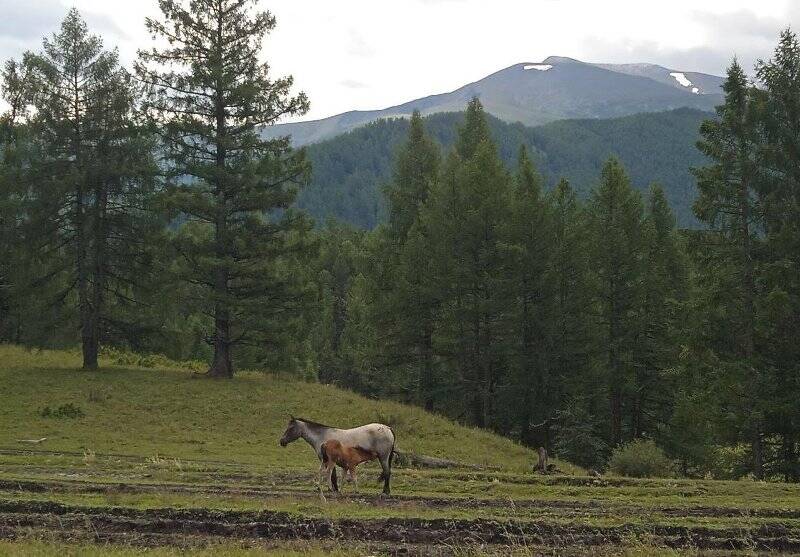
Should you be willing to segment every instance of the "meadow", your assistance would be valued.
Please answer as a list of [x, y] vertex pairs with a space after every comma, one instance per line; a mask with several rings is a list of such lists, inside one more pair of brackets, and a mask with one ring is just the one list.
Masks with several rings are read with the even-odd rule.
[[[0, 549], [0, 555], [237, 555], [392, 554], [433, 555], [510, 554], [604, 555], [800, 553], [800, 487], [792, 484], [678, 479], [637, 479], [590, 475], [576, 466], [556, 460], [557, 474], [533, 474], [534, 452], [489, 432], [465, 427], [409, 406], [372, 400], [335, 388], [268, 373], [244, 372], [231, 381], [214, 381], [196, 375], [199, 366], [112, 352], [105, 355], [100, 372], [80, 372], [77, 352], [35, 351], [0, 346]], [[345, 427], [380, 420], [395, 427], [400, 452], [452, 460], [453, 466], [441, 469], [398, 466], [394, 471], [392, 497], [379, 496], [378, 465], [365, 465], [357, 493], [346, 483], [341, 494], [321, 496], [315, 486], [316, 459], [302, 440], [284, 449], [277, 443], [290, 414]]]

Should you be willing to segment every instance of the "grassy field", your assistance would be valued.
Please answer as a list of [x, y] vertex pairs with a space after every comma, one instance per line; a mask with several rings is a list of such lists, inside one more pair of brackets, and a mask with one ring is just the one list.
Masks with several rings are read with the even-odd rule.
[[[202, 555], [372, 555], [389, 554], [450, 555], [517, 554], [600, 555], [751, 554], [765, 551], [800, 552], [800, 487], [785, 484], [680, 480], [644, 480], [583, 476], [580, 469], [558, 461], [559, 475], [543, 476], [531, 473], [534, 455], [523, 447], [484, 431], [466, 428], [411, 407], [369, 400], [337, 389], [261, 373], [244, 373], [231, 382], [210, 381], [168, 362], [118, 355], [106, 358], [102, 372], [77, 371], [78, 355], [62, 352], [30, 352], [14, 347], [0, 347], [0, 541], [0, 555], [167, 555], [191, 553]], [[406, 468], [395, 469], [392, 498], [380, 498], [376, 464], [365, 465], [358, 494], [347, 484], [342, 495], [321, 497], [313, 486], [317, 461], [302, 440], [282, 450], [277, 443], [290, 413], [345, 427], [376, 420], [389, 421], [396, 428], [399, 450], [457, 461], [464, 466], [441, 470]], [[39, 444], [19, 442], [47, 438]]]

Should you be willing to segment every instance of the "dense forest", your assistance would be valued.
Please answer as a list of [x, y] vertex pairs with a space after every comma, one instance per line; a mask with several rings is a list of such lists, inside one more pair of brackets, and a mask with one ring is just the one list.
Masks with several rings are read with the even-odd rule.
[[[552, 189], [561, 178], [567, 178], [582, 200], [587, 198], [605, 161], [611, 156], [619, 158], [629, 172], [635, 187], [646, 194], [648, 184], [655, 182], [661, 184], [676, 216], [679, 227], [697, 228], [699, 223], [691, 208], [697, 192], [690, 168], [704, 165], [708, 160], [695, 148], [700, 124], [711, 115], [699, 110], [685, 108], [661, 113], [647, 113], [612, 119], [567, 120], [538, 127], [526, 127], [520, 124], [509, 124], [487, 114], [488, 124], [501, 159], [510, 171], [514, 168], [520, 145], [526, 145], [537, 168], [544, 177], [546, 190]], [[297, 205], [321, 222], [330, 216], [361, 228], [372, 229], [386, 220], [388, 211], [384, 188], [391, 180], [394, 154], [408, 134], [409, 121], [400, 118], [378, 121], [338, 137], [306, 147], [312, 170], [310, 182], [298, 195]], [[464, 117], [464, 113], [441, 113], [425, 117], [425, 127], [429, 135], [446, 150], [452, 147]]]
[[[670, 166], [671, 157], [685, 162], [685, 147], [641, 124], [676, 114], [579, 125], [599, 138], [570, 157], [572, 122], [536, 129], [502, 125], [488, 116], [475, 98], [462, 114], [379, 123], [312, 150], [312, 158], [332, 180], [354, 181], [341, 192], [359, 190], [363, 200], [338, 199], [340, 209], [362, 207], [348, 216], [371, 231], [332, 219], [314, 224], [293, 202], [310, 173], [308, 159], [285, 139], [264, 140], [258, 130], [309, 108], [304, 94], [291, 95], [292, 78], [273, 78], [259, 56], [263, 39], [276, 24], [270, 13], [253, 13], [244, 0], [199, 0], [188, 5], [163, 1], [161, 19], [146, 22], [159, 47], [142, 50], [133, 71], [126, 70], [74, 10], [40, 51], [3, 65], [3, 95], [10, 107], [0, 127], [0, 341], [35, 347], [81, 346], [85, 370], [95, 370], [103, 350], [114, 347], [209, 362], [209, 377], [230, 378], [242, 367], [289, 373], [378, 397], [397, 399], [505, 435], [587, 467], [602, 468], [613, 448], [636, 439], [652, 439], [689, 475], [800, 480], [800, 348], [796, 341], [800, 320], [800, 43], [786, 30], [771, 60], [758, 63], [756, 87], [735, 61], [729, 71], [724, 104], [699, 126], [694, 213], [703, 228], [680, 230], [672, 204], [676, 191], [640, 181], [645, 165], [632, 172], [615, 156], [591, 173], [605, 138], [615, 137], [620, 156], [638, 150], [642, 164], [665, 165], [678, 184], [687, 167]], [[367, 160], [357, 178], [324, 150], [352, 149]], [[318, 210], [330, 202], [308, 196], [305, 202]], [[698, 121], [701, 114], [681, 110], [676, 117]], [[540, 171], [561, 176], [551, 188]], [[362, 133], [376, 150], [364, 150]], [[373, 215], [362, 214], [371, 198]]]

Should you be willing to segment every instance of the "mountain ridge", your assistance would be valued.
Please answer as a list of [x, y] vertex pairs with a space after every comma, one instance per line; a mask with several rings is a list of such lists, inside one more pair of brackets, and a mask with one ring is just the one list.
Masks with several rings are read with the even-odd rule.
[[646, 112], [660, 112], [684, 107], [708, 111], [721, 102], [722, 77], [696, 72], [675, 70], [654, 64], [596, 64], [559, 56], [551, 56], [540, 62], [525, 62], [514, 64], [449, 92], [434, 94], [382, 109], [372, 110], [355, 110], [316, 120], [275, 125], [263, 130], [265, 138], [291, 136], [296, 146], [317, 143], [383, 118], [408, 117], [416, 109], [424, 115], [460, 111], [472, 97], [480, 98], [487, 112], [506, 122], [535, 126], [566, 119], [611, 118]]

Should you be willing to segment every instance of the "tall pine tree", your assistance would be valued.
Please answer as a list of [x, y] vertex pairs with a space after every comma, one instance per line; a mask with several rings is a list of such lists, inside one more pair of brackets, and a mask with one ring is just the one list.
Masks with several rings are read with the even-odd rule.
[[610, 407], [609, 440], [613, 447], [623, 441], [624, 404], [630, 395], [637, 359], [636, 349], [640, 331], [640, 300], [643, 265], [642, 242], [642, 205], [639, 193], [633, 190], [622, 164], [613, 157], [604, 165], [599, 186], [593, 191], [590, 203], [590, 220], [592, 247], [592, 268], [598, 274], [595, 295], [599, 312], [601, 357]]
[[766, 91], [755, 93], [762, 101], [763, 141], [765, 176], [760, 189], [764, 219], [763, 271], [760, 277], [764, 292], [763, 314], [760, 328], [764, 333], [763, 351], [770, 363], [771, 402], [766, 415], [769, 430], [780, 439], [776, 457], [777, 465], [772, 469], [792, 481], [800, 481], [800, 411], [796, 402], [800, 394], [800, 346], [796, 340], [800, 332], [800, 198], [800, 103], [800, 44], [795, 33], [787, 29], [782, 34], [772, 60], [758, 63], [757, 74]]
[[554, 254], [552, 213], [543, 192], [543, 180], [534, 167], [526, 148], [521, 147], [506, 234], [508, 253], [509, 294], [510, 336], [514, 339], [510, 343], [510, 366], [513, 371], [510, 379], [517, 410], [516, 414], [521, 440], [528, 445], [549, 446], [550, 419], [554, 417], [560, 397], [560, 385], [552, 367], [553, 345], [556, 339], [553, 320], [554, 276], [552, 272], [552, 259]]
[[181, 276], [196, 287], [195, 307], [213, 319], [213, 331], [208, 338], [215, 351], [208, 375], [215, 377], [233, 377], [233, 347], [245, 343], [273, 344], [263, 319], [278, 321], [294, 307], [291, 280], [275, 262], [296, 246], [296, 233], [308, 225], [291, 211], [278, 218], [275, 211], [288, 208], [295, 198], [296, 185], [304, 181], [308, 169], [302, 153], [293, 152], [288, 138], [263, 140], [259, 128], [274, 124], [284, 116], [305, 114], [309, 106], [305, 95], [290, 96], [292, 78], [271, 79], [269, 65], [259, 60], [265, 35], [275, 28], [276, 20], [269, 12], [254, 12], [255, 0], [159, 0], [163, 21], [148, 19], [146, 25], [153, 36], [165, 40], [168, 46], [138, 53], [137, 74], [148, 87], [146, 107], [162, 134], [167, 164], [178, 181], [170, 200], [177, 214], [189, 222], [179, 242], [182, 260]]
[[705, 287], [713, 290], [715, 310], [723, 309], [726, 316], [716, 342], [710, 345], [723, 364], [724, 374], [716, 377], [715, 384], [724, 386], [722, 392], [739, 391], [728, 403], [728, 414], [736, 416], [736, 423], [729, 423], [728, 432], [740, 431], [739, 440], [735, 434], [731, 441], [748, 441], [752, 448], [752, 472], [758, 478], [764, 477], [764, 410], [763, 406], [764, 372], [756, 350], [757, 254], [759, 238], [763, 231], [760, 219], [759, 194], [760, 155], [756, 93], [738, 62], [733, 60], [724, 85], [725, 103], [717, 109], [718, 119], [703, 122], [698, 148], [712, 160], [711, 164], [695, 171], [699, 192], [694, 208], [697, 216], [710, 227], [704, 252], [699, 254]]
[[456, 386], [465, 402], [464, 410], [471, 423], [481, 427], [491, 425], [497, 393], [504, 379], [507, 362], [503, 345], [504, 307], [502, 302], [507, 281], [505, 275], [504, 224], [509, 214], [511, 180], [498, 156], [496, 148], [491, 139], [485, 113], [479, 101], [475, 98], [469, 105], [456, 147], [444, 164], [442, 177], [431, 194], [421, 217], [429, 239], [434, 265], [431, 271], [441, 304], [441, 318], [437, 333], [437, 351], [458, 379]]
[[87, 369], [97, 369], [99, 348], [102, 340], [120, 331], [125, 320], [111, 315], [110, 302], [127, 303], [132, 300], [131, 287], [143, 273], [143, 243], [154, 224], [147, 207], [155, 170], [151, 156], [152, 145], [146, 131], [136, 124], [136, 91], [131, 76], [119, 65], [117, 51], [104, 51], [101, 39], [91, 34], [77, 10], [72, 9], [53, 38], [44, 40], [42, 53], [25, 53], [23, 69], [6, 73], [6, 88], [17, 95], [12, 103], [12, 118], [21, 117], [27, 121], [31, 146], [19, 177], [26, 189], [24, 233], [30, 259], [36, 261], [40, 276], [27, 285], [37, 290], [51, 278], [59, 281], [58, 306], [75, 294], [83, 356], [83, 366]]

